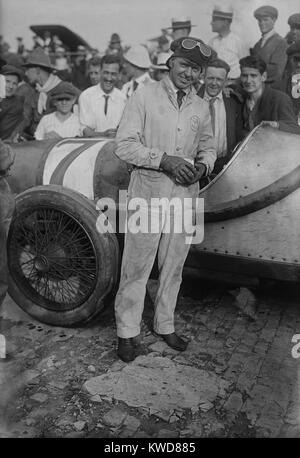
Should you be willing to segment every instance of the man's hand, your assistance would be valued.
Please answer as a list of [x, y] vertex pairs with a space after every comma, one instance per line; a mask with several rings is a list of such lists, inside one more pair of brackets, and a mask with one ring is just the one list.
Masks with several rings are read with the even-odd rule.
[[174, 178], [176, 182], [180, 184], [187, 185], [191, 184], [197, 180], [197, 171], [195, 167], [183, 158], [176, 156], [170, 156], [165, 153], [162, 158], [160, 166], [165, 172], [169, 174]]
[[197, 172], [195, 177], [194, 178], [194, 179], [189, 182], [190, 185], [196, 183], [206, 172], [206, 166], [202, 163], [196, 163], [195, 161], [195, 168]]
[[105, 130], [107, 131], [102, 132], [102, 135], [108, 138], [114, 138], [116, 135], [117, 129], [112, 129], [113, 128], [109, 129]]

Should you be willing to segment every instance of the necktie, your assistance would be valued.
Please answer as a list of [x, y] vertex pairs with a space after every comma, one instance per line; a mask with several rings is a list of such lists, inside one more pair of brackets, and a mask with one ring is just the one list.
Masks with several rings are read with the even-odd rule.
[[108, 103], [109, 95], [103, 95], [105, 99], [104, 112], [105, 115], [107, 115]]
[[182, 102], [182, 101], [184, 97], [187, 94], [181, 89], [180, 88], [177, 92], [177, 102], [180, 109]]
[[215, 108], [214, 104], [216, 100], [216, 97], [212, 97], [209, 101], [209, 109], [211, 118], [211, 122], [212, 126], [213, 135], [215, 135]]
[[139, 84], [135, 79], [133, 82], [133, 90], [134, 92], [137, 88]]

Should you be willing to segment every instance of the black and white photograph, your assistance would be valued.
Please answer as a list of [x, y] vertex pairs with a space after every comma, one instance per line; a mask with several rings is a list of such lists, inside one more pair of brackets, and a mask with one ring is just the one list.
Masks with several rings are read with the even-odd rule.
[[101, 438], [100, 453], [143, 456], [154, 453], [199, 456], [203, 439], [300, 438], [300, 119], [300, 0], [0, 0], [0, 439]]

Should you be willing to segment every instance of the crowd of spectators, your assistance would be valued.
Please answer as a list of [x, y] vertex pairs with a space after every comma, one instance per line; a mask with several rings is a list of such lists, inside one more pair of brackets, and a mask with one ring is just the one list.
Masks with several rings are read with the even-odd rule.
[[[16, 37], [16, 52], [11, 52], [9, 44], [0, 35], [0, 138], [5, 141], [16, 142], [27, 140], [69, 136], [93, 136], [100, 135], [114, 137], [127, 99], [134, 93], [136, 89], [156, 80], [161, 80], [169, 72], [167, 62], [171, 55], [170, 44], [172, 40], [179, 40], [183, 37], [189, 37], [194, 25], [189, 18], [172, 19], [172, 25], [162, 30], [162, 34], [145, 45], [137, 44], [125, 49], [118, 33], [112, 33], [106, 49], [103, 53], [86, 46], [78, 45], [74, 53], [58, 36], [46, 30], [42, 36], [34, 35], [31, 50], [26, 49], [22, 37]], [[215, 54], [230, 66], [225, 83], [235, 89], [239, 88], [240, 78], [240, 60], [250, 54], [262, 59], [266, 64], [267, 78], [264, 84], [287, 93], [291, 99], [296, 115], [300, 121], [299, 107], [300, 81], [300, 13], [293, 14], [288, 19], [289, 30], [284, 38], [275, 32], [274, 28], [278, 15], [278, 10], [270, 5], [256, 9], [254, 15], [262, 35], [249, 51], [241, 38], [230, 30], [234, 11], [226, 9], [213, 9], [211, 27], [215, 35], [208, 44]], [[199, 88], [204, 84], [204, 74], [199, 80]], [[243, 89], [239, 93], [243, 97]]]

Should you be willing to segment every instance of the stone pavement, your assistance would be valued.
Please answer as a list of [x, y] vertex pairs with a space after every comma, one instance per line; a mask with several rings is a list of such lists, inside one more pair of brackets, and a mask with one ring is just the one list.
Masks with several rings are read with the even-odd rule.
[[[235, 300], [247, 297], [247, 290], [241, 290], [239, 295], [229, 292], [227, 287], [199, 282], [185, 282], [176, 309], [176, 326], [178, 333], [190, 341], [187, 351], [179, 353], [169, 348], [164, 341], [152, 334], [150, 328], [152, 311], [150, 300], [146, 305], [141, 335], [137, 340], [139, 355], [135, 361], [127, 365], [117, 358], [113, 310], [109, 309], [87, 328], [56, 328], [35, 322], [7, 297], [1, 313], [1, 332], [6, 338], [8, 355], [6, 359], [0, 359], [0, 412], [2, 412], [0, 437], [134, 437], [160, 438], [183, 437], [300, 437], [300, 359], [297, 350], [297, 340], [293, 336], [300, 333], [300, 318], [299, 287], [272, 283], [253, 292], [258, 302], [249, 314], [242, 303]], [[156, 282], [152, 280], [148, 284], [150, 295], [155, 295]]]

